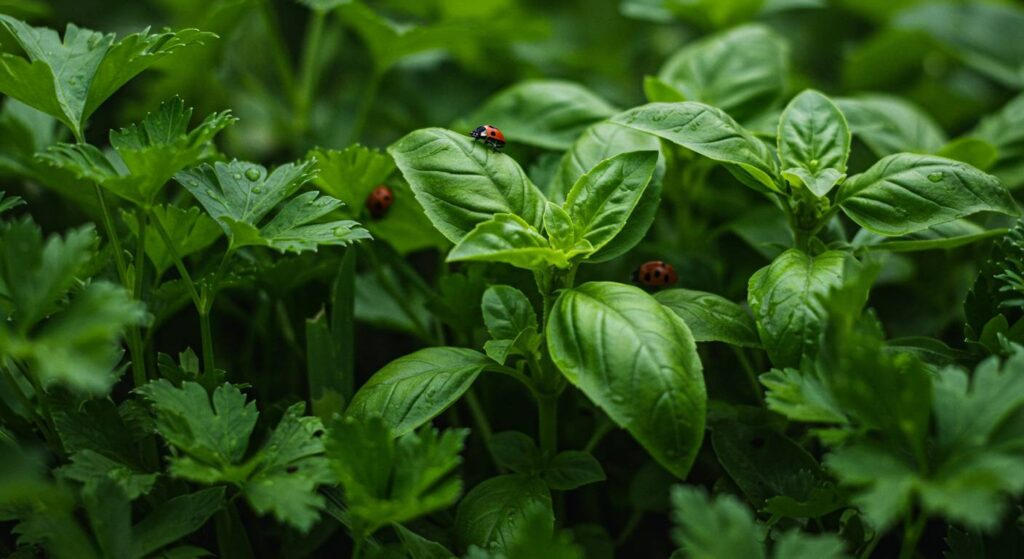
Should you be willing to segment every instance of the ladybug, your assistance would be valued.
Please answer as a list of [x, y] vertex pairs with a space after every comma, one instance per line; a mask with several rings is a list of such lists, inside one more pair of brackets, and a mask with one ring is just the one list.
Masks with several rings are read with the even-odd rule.
[[678, 276], [673, 266], [662, 261], [649, 261], [639, 266], [632, 274], [632, 280], [637, 283], [647, 286], [658, 287], [674, 284], [678, 280]]
[[367, 197], [365, 205], [373, 219], [382, 219], [387, 213], [394, 201], [394, 196], [392, 191], [388, 186], [381, 184], [376, 187]]
[[503, 133], [496, 127], [489, 125], [480, 125], [469, 134], [474, 140], [481, 140], [485, 146], [492, 148], [493, 151], [498, 151], [504, 147], [506, 143]]

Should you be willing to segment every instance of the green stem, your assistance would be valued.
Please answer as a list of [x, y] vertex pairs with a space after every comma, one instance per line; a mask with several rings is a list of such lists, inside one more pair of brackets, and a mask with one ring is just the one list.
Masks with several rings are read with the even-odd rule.
[[583, 450], [588, 453], [592, 453], [604, 437], [614, 429], [614, 424], [607, 419], [606, 417], [602, 416], [585, 446]]
[[[146, 256], [145, 252], [146, 230], [147, 220], [143, 209], [136, 208], [137, 228], [137, 244], [134, 256], [135, 270], [133, 298], [138, 301], [142, 301], [144, 281]], [[133, 380], [135, 387], [140, 387], [147, 382], [147, 374], [145, 365], [144, 346], [137, 326], [132, 326], [129, 331], [130, 343], [138, 349], [132, 351], [132, 368]]]
[[859, 556], [860, 559], [869, 559], [873, 553], [875, 549], [881, 540], [882, 533], [876, 530], [871, 540], [864, 549]]
[[549, 458], [554, 457], [557, 452], [557, 409], [558, 395], [543, 394], [538, 398], [539, 426], [539, 434], [541, 450]]
[[319, 10], [314, 10], [303, 46], [299, 89], [295, 99], [296, 124], [297, 134], [301, 136], [307, 132], [311, 118], [312, 100], [318, 77], [315, 66], [321, 46], [326, 18], [326, 12]]
[[197, 311], [201, 311], [202, 303], [197, 289], [193, 280], [167, 231], [163, 226], [159, 219], [154, 219], [152, 222], [156, 230], [163, 240], [167, 249], [180, 276], [185, 283]]
[[359, 559], [362, 555], [363, 539], [358, 536], [354, 538], [354, 543], [351, 555], [352, 559]]
[[295, 92], [294, 73], [280, 28], [277, 23], [278, 19], [272, 8], [270, 0], [258, 0], [258, 6], [259, 12], [267, 29], [267, 36], [269, 40], [271, 57], [284, 89], [289, 97], [294, 98]]
[[493, 433], [490, 424], [477, 395], [474, 389], [471, 386], [466, 393], [466, 401], [473, 419], [485, 442], [489, 442]]
[[743, 349], [735, 346], [730, 346], [746, 375], [757, 400], [762, 406], [764, 403], [764, 398], [758, 378], [757, 374], [753, 368]]
[[374, 102], [377, 91], [383, 78], [383, 73], [375, 69], [371, 75], [368, 81], [355, 116], [349, 142], [350, 144], [357, 142], [362, 134], [364, 129]]
[[100, 206], [104, 227], [109, 241], [114, 248], [114, 255], [115, 263], [121, 281], [124, 286], [128, 287], [127, 268], [124, 260], [124, 256], [119, 237], [116, 234], [112, 218], [101, 187], [98, 184], [94, 183], [95, 192]]
[[200, 297], [199, 315], [200, 321], [202, 343], [204, 372], [213, 373], [216, 369], [214, 348], [210, 323], [210, 315], [227, 262], [234, 250], [229, 247], [222, 258], [215, 273], [211, 284], [203, 287]]
[[48, 442], [52, 443], [52, 435], [46, 422], [37, 412], [30, 398], [25, 393], [8, 367], [4, 366], [0, 366], [0, 371], [3, 371], [5, 377], [13, 392], [14, 392], [36, 427]]
[[55, 424], [52, 413], [46, 398], [46, 393], [37, 375], [27, 367], [19, 367], [16, 362], [11, 362], [29, 382], [35, 392], [36, 398], [42, 411], [41, 415], [43, 422], [48, 429], [51, 435], [47, 438], [45, 430], [44, 435], [50, 443], [60, 454], [64, 454], [63, 444], [57, 435]]
[[203, 360], [203, 369], [206, 374], [213, 374], [215, 371], [215, 360], [209, 312], [200, 309], [199, 315], [200, 323]]
[[626, 524], [623, 529], [617, 537], [614, 543], [615, 547], [620, 547], [626, 543], [635, 531], [643, 517], [644, 513], [641, 509], [634, 509]]
[[923, 532], [926, 520], [926, 516], [923, 512], [919, 514], [914, 519], [912, 510], [907, 512], [907, 519], [904, 526], [904, 535], [900, 553], [899, 559], [911, 559], [914, 557], [918, 542]]

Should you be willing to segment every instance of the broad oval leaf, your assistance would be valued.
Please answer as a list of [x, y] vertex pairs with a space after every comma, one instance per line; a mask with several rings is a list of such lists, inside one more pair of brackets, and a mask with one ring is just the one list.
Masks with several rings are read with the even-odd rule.
[[757, 185], [769, 190], [780, 191], [775, 179], [777, 175], [777, 165], [774, 154], [767, 145], [738, 124], [725, 112], [715, 107], [695, 102], [677, 103], [652, 103], [629, 110], [613, 118], [614, 122], [661, 137], [718, 162], [736, 166], [751, 177]]
[[564, 207], [578, 230], [579, 234], [596, 249], [600, 249], [616, 237], [625, 226], [630, 216], [641, 199], [653, 175], [659, 154], [654, 151], [624, 153], [603, 161], [581, 177], [568, 194]]
[[814, 257], [797, 249], [790, 249], [780, 255], [769, 265], [759, 270], [750, 278], [748, 288], [748, 302], [754, 314], [762, 344], [776, 367], [798, 366], [803, 356], [815, 356], [827, 314], [820, 300], [832, 288], [840, 285], [847, 255], [843, 252], [829, 251]]
[[547, 330], [547, 340], [553, 361], [567, 378], [609, 415], [614, 422], [627, 430], [667, 470], [682, 479], [689, 470], [703, 439], [706, 405], [706, 395], [701, 365], [692, 335], [684, 322], [642, 290], [631, 286], [608, 282], [592, 282], [563, 292], [555, 303]]
[[746, 25], [705, 38], [685, 47], [668, 60], [659, 73], [658, 78], [678, 90], [688, 101], [699, 101], [718, 107], [742, 120], [763, 111], [781, 97], [785, 89], [788, 72], [788, 46], [782, 37], [762, 25]]
[[474, 545], [487, 549], [493, 547], [504, 549], [515, 540], [529, 511], [539, 506], [544, 512], [545, 521], [553, 526], [554, 518], [550, 494], [546, 484], [538, 477], [518, 474], [502, 475], [485, 480], [471, 490], [461, 501], [458, 506], [455, 521], [456, 534], [464, 547]]
[[683, 289], [669, 289], [655, 293], [655, 298], [682, 319], [688, 326], [696, 342], [722, 342], [738, 346], [758, 348], [761, 346], [754, 321], [742, 306], [713, 293]]
[[881, 157], [901, 152], [933, 153], [946, 144], [946, 136], [936, 122], [919, 108], [899, 98], [883, 95], [867, 95], [853, 98], [839, 98], [834, 101], [847, 119], [852, 134], [860, 139], [876, 156]]
[[478, 224], [492, 219], [495, 214], [508, 213], [515, 214], [537, 229], [541, 228], [544, 210], [544, 196], [515, 161], [506, 155], [495, 152], [472, 140], [469, 136], [438, 128], [416, 130], [394, 144], [388, 149], [434, 226], [453, 243], [457, 243]]
[[483, 297], [481, 306], [483, 314], [483, 318], [489, 332], [494, 339], [514, 339], [523, 331], [529, 328], [538, 329], [538, 322], [535, 310], [524, 294], [516, 288], [504, 285], [494, 285], [487, 289]]
[[[563, 201], [580, 177], [603, 161], [619, 154], [634, 151], [660, 151], [660, 140], [653, 136], [610, 121], [603, 121], [588, 128], [564, 155], [548, 192], [549, 197], [555, 201]], [[664, 165], [660, 162], [654, 176], [621, 232], [601, 249], [587, 258], [587, 262], [603, 262], [624, 254], [641, 241], [653, 222], [660, 202]]]
[[413, 430], [434, 418], [458, 400], [469, 388], [481, 372], [492, 362], [484, 355], [469, 349], [450, 347], [434, 347], [421, 350], [394, 360], [374, 374], [356, 393], [345, 414], [362, 420], [375, 415], [380, 415], [396, 437]]
[[783, 175], [793, 184], [803, 183], [816, 197], [825, 196], [845, 175], [851, 140], [851, 134], [845, 118], [840, 110], [828, 97], [814, 90], [806, 90], [791, 101], [783, 113], [779, 124], [778, 137], [778, 149]]
[[589, 90], [575, 83], [553, 80], [537, 80], [519, 83], [496, 94], [477, 110], [469, 120], [473, 126], [491, 122], [500, 128], [509, 141], [560, 151], [568, 149], [584, 129], [594, 123], [614, 115], [618, 110]]
[[885, 157], [866, 171], [849, 179], [839, 190], [837, 202], [849, 217], [863, 227], [873, 232], [886, 236], [904, 235], [984, 211], [989, 211], [1015, 215], [1019, 213], [1013, 199], [996, 178], [966, 164], [936, 156], [917, 155], [904, 153]]
[[549, 266], [567, 267], [569, 263], [564, 252], [551, 247], [547, 239], [533, 227], [518, 216], [511, 214], [497, 214], [491, 220], [480, 223], [459, 242], [449, 254], [447, 260], [451, 262], [462, 261], [477, 261], [500, 262], [526, 269], [539, 269]]

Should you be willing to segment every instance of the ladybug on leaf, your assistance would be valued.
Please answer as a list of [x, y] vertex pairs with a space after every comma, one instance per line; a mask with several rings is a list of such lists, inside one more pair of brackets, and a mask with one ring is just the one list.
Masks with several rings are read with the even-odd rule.
[[384, 217], [395, 200], [392, 190], [387, 186], [382, 184], [376, 187], [368, 196], [365, 202], [366, 207], [373, 219], [380, 219]]
[[504, 135], [499, 129], [488, 124], [479, 126], [469, 134], [474, 140], [481, 140], [485, 146], [489, 147], [496, 152], [500, 150], [505, 146], [506, 142]]
[[664, 287], [676, 283], [678, 276], [673, 266], [662, 261], [650, 261], [641, 265], [633, 272], [632, 277], [633, 281], [642, 285], [650, 287]]

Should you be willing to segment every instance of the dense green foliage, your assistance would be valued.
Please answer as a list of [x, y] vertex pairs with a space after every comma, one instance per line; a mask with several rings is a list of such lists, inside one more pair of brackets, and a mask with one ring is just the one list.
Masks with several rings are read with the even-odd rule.
[[[819, 0], [378, 0], [148, 0], [140, 2], [0, 0], [0, 554], [16, 557], [328, 557], [442, 559], [665, 557], [724, 558], [1016, 557], [1024, 550], [1024, 226], [1018, 199], [1024, 180], [1024, 7], [1006, 2]], [[679, 285], [655, 288], [629, 282], [632, 269], [651, 259], [673, 265]], [[508, 144], [499, 152], [467, 135], [484, 122], [501, 128]], [[391, 207], [373, 206], [384, 184]]]

